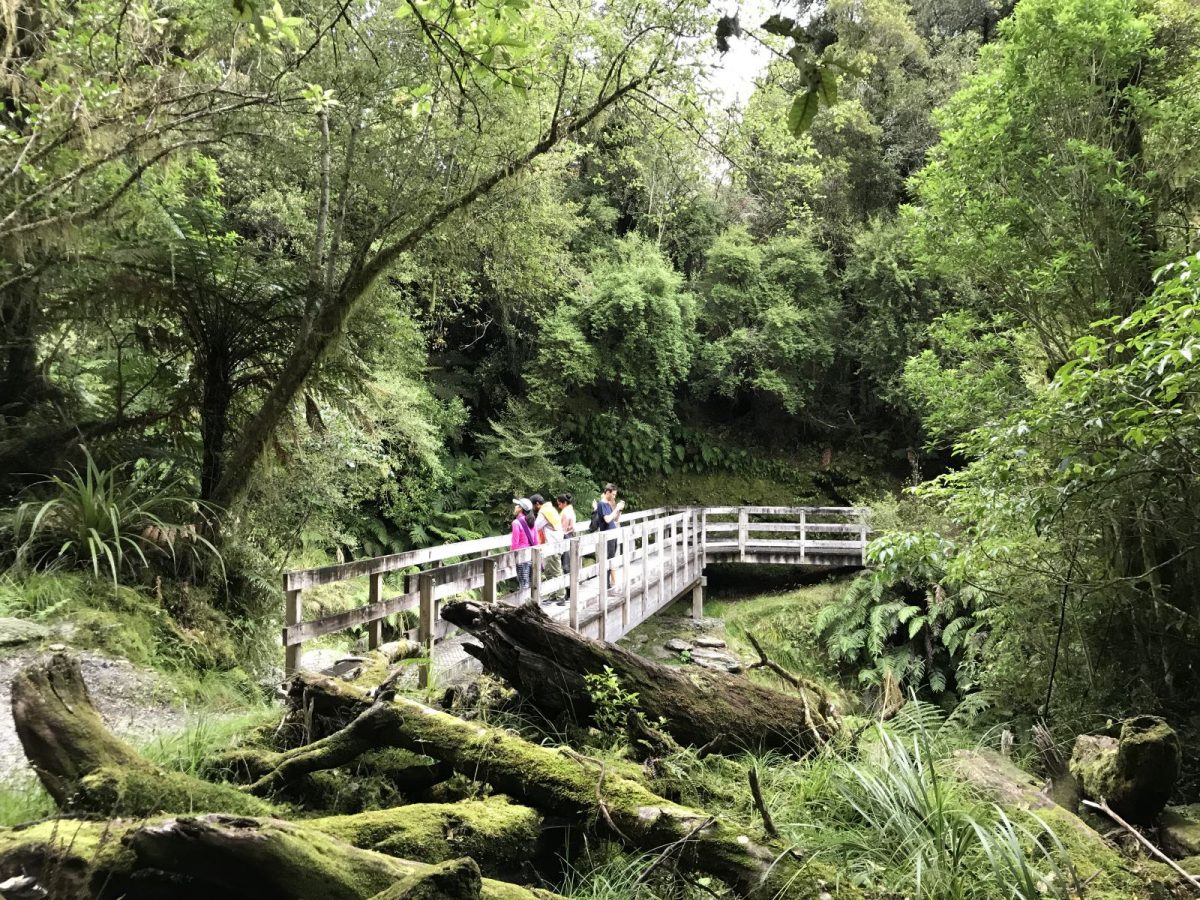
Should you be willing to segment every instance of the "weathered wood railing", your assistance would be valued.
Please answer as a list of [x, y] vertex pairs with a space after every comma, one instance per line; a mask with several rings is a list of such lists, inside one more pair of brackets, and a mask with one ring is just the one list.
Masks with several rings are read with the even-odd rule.
[[[623, 514], [619, 527], [600, 533], [586, 533], [535, 548], [511, 552], [508, 534], [288, 573], [283, 576], [286, 624], [282, 636], [288, 674], [299, 669], [303, 642], [366, 624], [369, 648], [381, 644], [383, 620], [390, 615], [417, 610], [415, 636], [431, 658], [435, 645], [448, 635], [449, 627], [437, 614], [441, 601], [471, 595], [483, 602], [516, 602], [532, 597], [535, 601], [565, 591], [568, 597], [564, 619], [573, 629], [612, 641], [691, 590], [694, 614], [700, 615], [704, 567], [709, 562], [783, 563], [832, 566], [863, 564], [868, 532], [863, 509], [847, 507], [757, 507], [745, 506], [647, 510]], [[304, 590], [357, 578], [367, 578], [368, 600], [364, 606], [306, 622], [301, 619]], [[546, 581], [542, 577], [542, 561], [552, 553], [563, 554], [565, 574]], [[513, 581], [520, 561], [532, 563], [530, 591], [522, 593]], [[385, 575], [399, 581], [395, 595], [385, 597]], [[615, 593], [601, 589], [609, 579], [609, 569], [614, 570]], [[422, 681], [427, 680], [428, 662], [421, 669]]]

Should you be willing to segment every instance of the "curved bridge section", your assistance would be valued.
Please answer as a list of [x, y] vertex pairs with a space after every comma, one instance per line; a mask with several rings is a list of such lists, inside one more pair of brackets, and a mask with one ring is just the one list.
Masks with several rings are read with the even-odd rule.
[[[370, 648], [381, 644], [383, 619], [401, 612], [415, 625], [410, 635], [427, 648], [419, 670], [421, 684], [427, 684], [432, 669], [441, 677], [450, 676], [468, 661], [455, 630], [438, 616], [442, 602], [468, 598], [484, 602], [541, 602], [546, 613], [586, 636], [613, 641], [680, 598], [691, 594], [693, 616], [701, 616], [706, 566], [713, 562], [831, 567], [863, 566], [869, 534], [865, 508], [743, 506], [660, 508], [625, 514], [618, 528], [511, 552], [507, 535], [445, 545], [283, 574], [286, 624], [282, 633], [288, 675], [300, 669], [303, 643], [318, 637], [366, 625]], [[354, 580], [366, 581], [368, 602], [358, 608], [304, 622], [303, 591], [324, 585]], [[543, 581], [542, 562], [552, 554], [561, 555], [567, 574]], [[517, 563], [532, 562], [531, 590], [521, 592], [516, 583]]]

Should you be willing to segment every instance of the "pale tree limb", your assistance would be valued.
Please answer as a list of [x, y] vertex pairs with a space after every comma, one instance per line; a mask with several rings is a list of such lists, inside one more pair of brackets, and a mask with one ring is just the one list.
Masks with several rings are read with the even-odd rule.
[[1109, 807], [1103, 797], [1098, 803], [1090, 800], [1083, 800], [1082, 804], [1086, 807], [1094, 809], [1104, 814], [1135, 837], [1151, 854], [1167, 865], [1200, 892], [1200, 879], [1187, 872], [1135, 828]]

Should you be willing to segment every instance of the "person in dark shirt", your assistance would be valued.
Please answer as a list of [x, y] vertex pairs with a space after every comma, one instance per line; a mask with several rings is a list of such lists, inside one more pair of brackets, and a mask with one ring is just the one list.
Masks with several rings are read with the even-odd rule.
[[[620, 515], [625, 506], [625, 501], [617, 501], [618, 488], [613, 484], [607, 483], [597, 504], [594, 516], [595, 520], [594, 529], [603, 531], [616, 530], [619, 526]], [[617, 539], [612, 539], [607, 542], [607, 557], [610, 561], [615, 557], [618, 543]], [[608, 588], [610, 592], [615, 590], [615, 569], [611, 564], [608, 568]]]

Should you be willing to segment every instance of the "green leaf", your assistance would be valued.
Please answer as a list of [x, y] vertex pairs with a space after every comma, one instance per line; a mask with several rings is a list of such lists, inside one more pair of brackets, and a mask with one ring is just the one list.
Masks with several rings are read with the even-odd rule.
[[817, 89], [819, 94], [820, 101], [830, 108], [837, 103], [838, 97], [838, 84], [836, 75], [830, 67], [825, 66], [820, 69], [820, 81]]
[[787, 122], [790, 133], [797, 138], [808, 130], [816, 116], [819, 105], [817, 89], [811, 88], [795, 98], [789, 110]]

